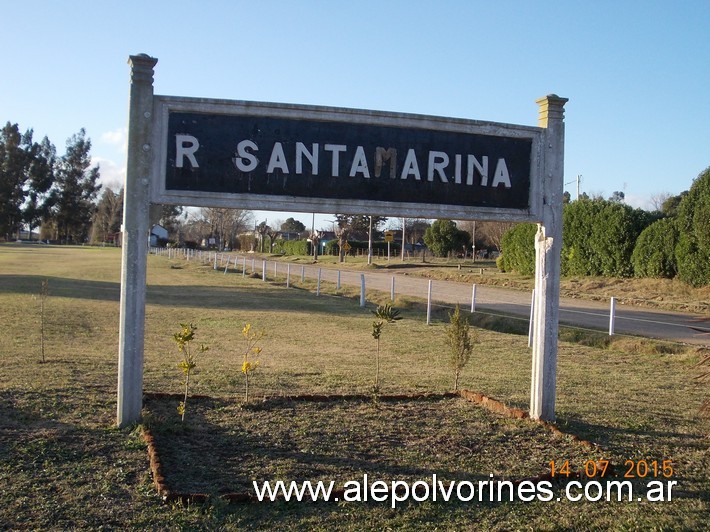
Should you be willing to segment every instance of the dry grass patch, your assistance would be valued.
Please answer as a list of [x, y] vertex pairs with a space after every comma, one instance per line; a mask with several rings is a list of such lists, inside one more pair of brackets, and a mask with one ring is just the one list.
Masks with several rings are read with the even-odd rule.
[[[260, 504], [232, 509], [214, 505], [187, 507], [165, 505], [155, 493], [150, 476], [146, 448], [134, 430], [115, 430], [120, 250], [0, 244], [0, 310], [4, 334], [0, 351], [4, 372], [0, 384], [0, 523], [7, 529], [264, 529], [355, 530], [393, 528], [410, 529], [635, 529], [646, 528], [707, 529], [710, 486], [709, 419], [698, 412], [707, 397], [707, 384], [697, 382], [699, 354], [655, 352], [640, 344], [634, 353], [561, 342], [558, 360], [557, 416], [561, 430], [601, 444], [611, 459], [671, 459], [677, 468], [678, 498], [669, 503], [555, 503], [475, 504], [419, 503], [392, 510], [383, 504]], [[363, 462], [378, 454], [388, 458], [374, 468], [437, 468], [457, 474], [478, 466], [474, 474], [537, 467], [560, 456], [549, 456], [559, 441], [547, 450], [533, 433], [529, 442], [516, 422], [481, 413], [471, 404], [452, 414], [458, 425], [449, 424], [443, 403], [428, 402], [426, 417], [402, 404], [384, 405], [380, 412], [367, 403], [349, 404], [346, 412], [332, 410], [339, 405], [293, 407], [293, 426], [282, 409], [240, 409], [228, 399], [241, 395], [243, 380], [237, 354], [244, 322], [267, 331], [261, 370], [253, 375], [255, 397], [312, 393], [369, 393], [374, 382], [375, 346], [371, 334], [372, 314], [352, 300], [323, 295], [214, 271], [211, 266], [149, 257], [144, 386], [147, 392], [180, 393], [181, 375], [172, 336], [182, 321], [197, 323], [198, 340], [211, 346], [196, 368], [193, 392], [217, 397], [213, 406], [195, 405], [194, 428], [178, 427], [176, 405], [165, 404], [165, 422], [175, 433], [198, 438], [221, 454], [219, 442], [229, 450], [233, 440], [222, 427], [269, 444], [261, 452], [274, 448], [269, 433], [283, 430], [282, 456], [301, 459], [302, 464], [285, 459], [271, 474], [285, 475], [307, 466], [303, 473], [319, 475], [317, 461], [307, 462], [287, 445], [286, 435], [326, 460], [329, 451], [319, 440], [331, 441], [338, 453], [353, 452]], [[422, 312], [403, 312], [404, 319], [389, 327], [382, 338], [382, 393], [448, 392], [453, 378], [444, 358], [444, 323], [425, 326]], [[484, 331], [460, 383], [519, 408], [528, 408], [531, 360], [525, 336]], [[475, 441], [485, 430], [489, 441], [500, 438], [498, 462], [482, 462], [462, 447]], [[47, 363], [40, 364], [39, 295], [42, 279], [50, 279], [47, 312]], [[349, 434], [342, 417], [366, 434], [370, 423], [376, 430], [378, 444], [340, 441], [339, 434]], [[448, 450], [435, 459], [429, 456], [436, 444]], [[192, 456], [188, 471], [209, 455]], [[400, 443], [389, 450], [384, 444], [389, 438]], [[368, 422], [345, 418], [355, 413]], [[398, 426], [399, 415], [410, 422]], [[231, 451], [233, 464], [241, 458]]]
[[566, 436], [557, 436], [532, 421], [510, 419], [493, 414], [463, 399], [438, 396], [424, 399], [367, 401], [352, 399], [317, 402], [283, 399], [245, 405], [232, 399], [198, 399], [193, 402], [193, 413], [185, 423], [179, 423], [175, 414], [175, 400], [149, 398], [146, 404], [146, 420], [157, 446], [167, 484], [174, 492], [216, 494], [234, 492], [254, 494], [252, 482], [283, 480], [336, 481], [336, 489], [350, 479], [361, 480], [366, 473], [370, 479], [415, 481], [431, 479], [434, 474], [443, 481], [464, 480], [475, 482], [488, 480], [491, 473], [498, 480], [519, 480], [540, 475], [549, 468], [549, 460], [564, 456], [578, 464], [601, 457], [600, 453], [584, 448]]

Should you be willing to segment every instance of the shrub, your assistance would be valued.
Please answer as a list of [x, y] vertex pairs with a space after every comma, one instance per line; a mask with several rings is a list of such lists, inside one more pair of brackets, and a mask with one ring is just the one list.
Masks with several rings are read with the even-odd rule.
[[678, 243], [678, 231], [674, 220], [665, 218], [655, 222], [643, 230], [638, 239], [632, 255], [632, 261], [635, 277], [673, 278], [677, 273], [675, 250]]
[[[178, 367], [185, 376], [184, 385], [184, 398], [177, 408], [178, 412], [181, 416], [181, 421], [184, 422], [187, 406], [190, 378], [192, 371], [196, 366], [196, 360], [191, 348], [191, 344], [194, 339], [195, 332], [197, 328], [193, 323], [186, 324], [181, 323], [181, 330], [173, 335], [173, 340], [176, 342], [178, 349], [182, 356], [182, 360], [178, 363]], [[202, 344], [197, 351], [204, 352], [209, 348]]]
[[245, 377], [245, 403], [248, 403], [249, 399], [249, 376], [259, 365], [259, 360], [253, 361], [249, 359], [250, 354], [257, 356], [262, 352], [262, 348], [256, 344], [265, 336], [265, 332], [261, 331], [257, 332], [251, 330], [251, 324], [247, 323], [241, 332], [245, 342], [245, 347], [241, 357], [243, 358], [241, 370]]
[[461, 315], [458, 304], [453, 313], [449, 313], [450, 324], [447, 328], [447, 344], [449, 348], [449, 359], [450, 365], [454, 371], [454, 391], [458, 390], [460, 374], [464, 367], [468, 364], [473, 348], [473, 344], [477, 342], [478, 338], [476, 333], [471, 334], [470, 327], [467, 317]]
[[710, 284], [710, 253], [705, 253], [698, 245], [692, 234], [680, 234], [678, 244], [675, 250], [678, 272], [678, 278], [692, 286], [698, 287]]
[[627, 205], [602, 199], [582, 199], [565, 206], [563, 216], [562, 273], [566, 275], [597, 275], [626, 277], [634, 274], [631, 258], [639, 234], [651, 221], [651, 215], [640, 209], [634, 209]]
[[[347, 240], [351, 247], [349, 254], [350, 255], [366, 254], [369, 245], [368, 241]], [[327, 242], [324, 248], [324, 254], [329, 255], [339, 255], [339, 249], [338, 240], [332, 240]], [[373, 253], [378, 254], [386, 254], [387, 250], [387, 243], [380, 241], [373, 241], [372, 245]], [[400, 252], [401, 248], [400, 243], [390, 243], [390, 252], [393, 256]]]
[[275, 240], [272, 252], [276, 254], [293, 255], [308, 255], [308, 242], [305, 240]]
[[502, 254], [502, 260], [496, 262], [498, 266], [502, 271], [515, 271], [524, 275], [530, 275], [534, 274], [535, 268], [535, 254], [534, 241], [537, 229], [536, 224], [530, 223], [523, 223], [515, 226], [503, 235], [501, 244]]
[[376, 370], [374, 388], [376, 394], [379, 390], [380, 354], [380, 337], [385, 323], [392, 323], [401, 319], [400, 315], [400, 311], [394, 308], [389, 304], [380, 305], [373, 313], [377, 319], [372, 324], [372, 335], [376, 342]]
[[438, 219], [427, 229], [424, 235], [424, 241], [428, 248], [437, 256], [447, 256], [449, 252], [462, 252], [464, 248], [469, 249], [471, 240], [469, 233], [465, 231], [458, 229], [455, 222], [451, 220]]
[[710, 166], [695, 179], [687, 195], [684, 196], [679, 205], [677, 222], [680, 236], [676, 251], [679, 278], [685, 282], [694, 286], [702, 286], [710, 284]]

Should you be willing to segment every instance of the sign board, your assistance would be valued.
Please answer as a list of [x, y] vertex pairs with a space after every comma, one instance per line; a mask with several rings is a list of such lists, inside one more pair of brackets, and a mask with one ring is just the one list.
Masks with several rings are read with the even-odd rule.
[[141, 54], [130, 56], [131, 73], [128, 138], [123, 224], [117, 408], [117, 426], [125, 427], [140, 420], [143, 392], [143, 360], [147, 258], [151, 204], [174, 204], [191, 206], [409, 217], [537, 222], [535, 293], [530, 418], [554, 420], [557, 345], [558, 339], [560, 259], [562, 239], [562, 200], [564, 177], [564, 106], [568, 99], [552, 94], [537, 100], [539, 107], [538, 127], [426, 116], [323, 107], [159, 96], [153, 94], [154, 58]]
[[351, 245], [346, 241], [343, 245], [342, 247], [343, 251], [347, 253], [348, 252], [351, 250]]
[[203, 206], [229, 206], [237, 200], [241, 208], [247, 209], [400, 216], [409, 217], [535, 221], [539, 218], [540, 204], [537, 184], [540, 170], [540, 128], [426, 116], [323, 107], [155, 96], [153, 145], [160, 148], [153, 166], [152, 203]]
[[392, 231], [385, 231], [384, 235], [385, 237], [385, 242], [390, 243], [394, 241], [394, 232]]

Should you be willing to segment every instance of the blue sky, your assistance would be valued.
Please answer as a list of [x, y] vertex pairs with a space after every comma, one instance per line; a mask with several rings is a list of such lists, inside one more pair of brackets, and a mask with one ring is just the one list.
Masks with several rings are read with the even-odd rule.
[[[36, 141], [46, 134], [62, 154], [67, 139], [84, 126], [93, 143], [92, 154], [107, 185], [118, 186], [123, 180], [129, 78], [128, 55], [146, 53], [158, 59], [154, 82], [156, 94], [324, 105], [426, 114], [530, 125], [537, 125], [537, 98], [553, 92], [570, 100], [566, 106], [565, 180], [574, 198], [576, 176], [582, 174], [581, 191], [607, 197], [617, 190], [625, 191], [628, 204], [649, 209], [652, 196], [688, 190], [694, 178], [710, 164], [710, 1], [447, 1], [198, 1], [0, 1], [3, 24], [0, 46], [4, 52], [0, 80], [0, 119], [34, 129]], [[285, 214], [259, 213], [259, 219], [284, 219]], [[310, 225], [311, 214], [295, 216]], [[318, 215], [317, 227], [331, 217]]]

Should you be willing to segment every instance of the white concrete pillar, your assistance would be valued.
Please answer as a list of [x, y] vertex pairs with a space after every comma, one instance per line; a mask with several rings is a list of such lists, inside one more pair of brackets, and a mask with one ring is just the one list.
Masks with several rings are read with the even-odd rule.
[[145, 315], [145, 301], [149, 228], [149, 207], [151, 168], [153, 149], [151, 142], [153, 115], [153, 68], [158, 60], [143, 54], [128, 57], [131, 68], [131, 80], [129, 98], [128, 145], [124, 196], [121, 284], [120, 297], [119, 348], [117, 405], [117, 426], [125, 427], [140, 421], [142, 406]]
[[540, 150], [541, 164], [539, 189], [542, 195], [542, 211], [535, 242], [536, 259], [534, 320], [530, 418], [555, 421], [557, 344], [558, 340], [559, 310], [560, 259], [562, 242], [562, 217], [564, 170], [564, 105], [569, 100], [553, 95], [549, 95], [538, 100], [539, 110], [539, 127], [544, 129]]

